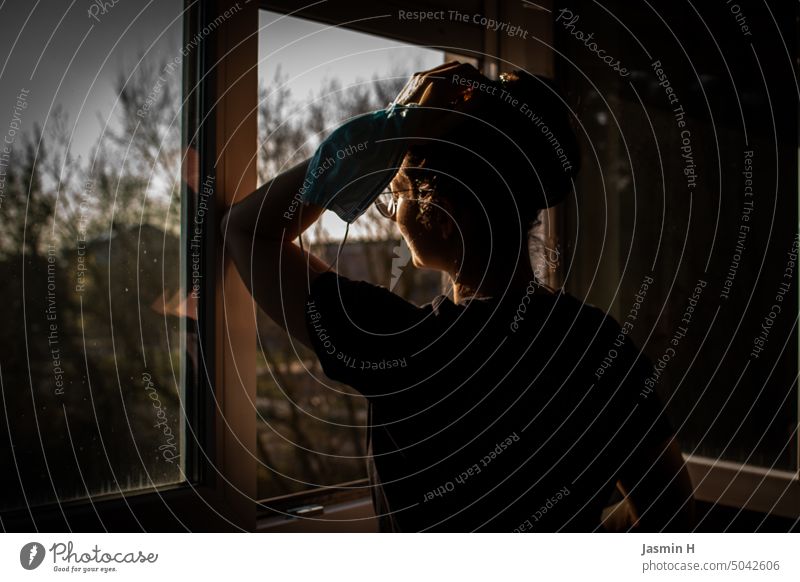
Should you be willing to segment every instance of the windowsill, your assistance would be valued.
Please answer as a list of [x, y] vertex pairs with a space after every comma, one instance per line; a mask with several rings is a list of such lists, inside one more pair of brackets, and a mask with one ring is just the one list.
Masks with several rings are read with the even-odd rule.
[[787, 471], [773, 470], [703, 457], [688, 455], [684, 455], [695, 490], [695, 498], [702, 501], [796, 519], [800, 513], [800, 481], [797, 474]]
[[336, 533], [341, 532], [362, 533], [374, 533], [378, 531], [378, 524], [373, 510], [371, 497], [367, 495], [362, 498], [326, 505], [322, 514], [311, 517], [301, 518], [273, 516], [260, 519], [257, 524], [257, 532], [305, 532]]
[[[800, 515], [800, 481], [797, 474], [787, 471], [771, 470], [698, 456], [684, 455], [695, 490], [695, 497], [700, 501], [795, 519]], [[260, 519], [257, 526], [258, 532], [377, 532], [377, 525], [370, 495], [324, 504], [324, 511], [316, 516], [304, 518], [287, 517], [273, 514]], [[303, 500], [299, 497], [297, 505], [301, 505]]]

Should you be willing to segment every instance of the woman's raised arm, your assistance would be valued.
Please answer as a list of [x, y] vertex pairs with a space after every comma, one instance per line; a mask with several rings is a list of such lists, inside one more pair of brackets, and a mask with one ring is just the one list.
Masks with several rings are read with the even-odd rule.
[[324, 209], [312, 204], [301, 207], [300, 192], [309, 162], [305, 160], [274, 178], [226, 211], [221, 222], [221, 229], [225, 248], [231, 257], [245, 284], [257, 303], [269, 317], [304, 345], [310, 346], [305, 321], [305, 305], [310, 284], [317, 275], [328, 270], [329, 266], [320, 258], [300, 249], [293, 241], [319, 218]]
[[309, 158], [283, 172], [228, 209], [222, 221], [222, 233], [226, 236], [239, 231], [262, 238], [280, 238], [285, 236], [287, 240], [293, 240], [303, 231], [316, 221], [323, 209], [315, 206], [308, 206], [303, 209], [302, 225], [299, 221], [300, 215], [300, 191], [311, 158]]

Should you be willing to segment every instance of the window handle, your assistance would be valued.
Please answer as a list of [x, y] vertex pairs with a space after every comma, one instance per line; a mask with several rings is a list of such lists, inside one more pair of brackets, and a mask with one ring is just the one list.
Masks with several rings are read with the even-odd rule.
[[287, 513], [293, 516], [298, 517], [306, 517], [323, 514], [324, 512], [324, 506], [316, 504], [309, 505], [305, 505], [293, 508], [287, 510]]

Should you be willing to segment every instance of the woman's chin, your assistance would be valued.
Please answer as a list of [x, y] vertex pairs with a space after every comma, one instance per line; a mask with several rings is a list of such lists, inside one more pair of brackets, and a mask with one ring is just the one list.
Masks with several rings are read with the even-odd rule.
[[415, 255], [412, 258], [411, 264], [418, 269], [432, 271], [446, 271], [445, 267], [437, 261], [426, 261]]

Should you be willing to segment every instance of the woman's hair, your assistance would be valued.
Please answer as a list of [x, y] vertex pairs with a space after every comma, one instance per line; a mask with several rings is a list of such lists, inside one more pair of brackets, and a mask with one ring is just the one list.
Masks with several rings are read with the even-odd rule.
[[402, 171], [418, 191], [420, 198], [420, 219], [424, 221], [438, 197], [446, 197], [453, 206], [484, 214], [494, 233], [520, 237], [520, 229], [526, 234], [538, 221], [540, 210], [560, 203], [572, 188], [572, 180], [580, 166], [578, 142], [571, 126], [571, 114], [550, 80], [521, 71], [515, 71], [495, 81], [486, 80], [485, 90], [476, 87], [468, 97], [478, 99], [470, 114], [447, 113], [458, 117], [455, 127], [440, 139], [413, 146], [407, 152]]

